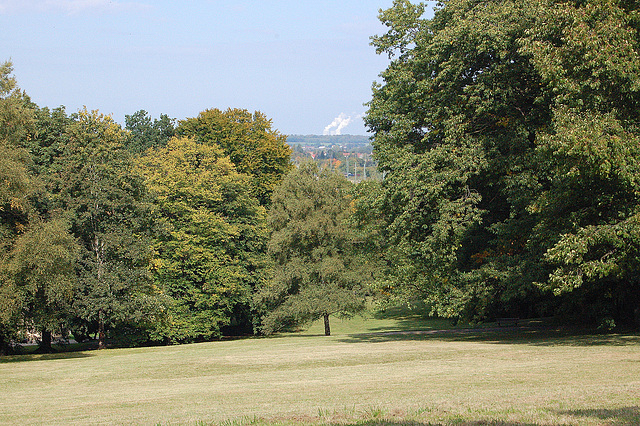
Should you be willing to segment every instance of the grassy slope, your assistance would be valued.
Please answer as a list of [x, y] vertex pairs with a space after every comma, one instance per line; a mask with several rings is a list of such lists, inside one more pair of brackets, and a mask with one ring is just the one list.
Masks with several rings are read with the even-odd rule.
[[[322, 423], [389, 422], [488, 424], [640, 424], [640, 337], [636, 335], [578, 336], [554, 332], [493, 330], [473, 334], [457, 330], [435, 334], [366, 334], [367, 331], [408, 330], [417, 318], [333, 320], [333, 337], [323, 337], [321, 323], [302, 333], [266, 339], [251, 339], [169, 347], [122, 349], [42, 356], [32, 355], [0, 359], [0, 423], [84, 424], [89, 423], [121, 424], [261, 423]], [[426, 328], [431, 324], [423, 321], [420, 328]]]

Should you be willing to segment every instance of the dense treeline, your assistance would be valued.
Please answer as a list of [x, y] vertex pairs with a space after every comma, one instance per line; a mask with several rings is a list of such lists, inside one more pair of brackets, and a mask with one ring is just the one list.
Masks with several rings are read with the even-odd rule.
[[0, 66], [0, 351], [6, 352], [25, 330], [40, 330], [43, 350], [51, 350], [51, 333], [71, 331], [77, 340], [97, 335], [99, 346], [186, 342], [217, 338], [226, 333], [275, 332], [323, 317], [329, 335], [329, 315], [349, 316], [364, 310], [367, 296], [425, 301], [434, 315], [481, 322], [500, 317], [556, 316], [608, 328], [640, 325], [640, 61], [640, 22], [636, 3], [624, 1], [482, 0], [449, 0], [442, 3], [432, 19], [423, 18], [425, 5], [398, 0], [379, 16], [390, 31], [372, 39], [378, 53], [389, 55], [390, 64], [374, 87], [365, 121], [373, 136], [374, 156], [385, 179], [352, 185], [346, 178], [310, 163], [294, 167], [286, 140], [263, 114], [239, 109], [202, 111], [197, 117], [176, 121], [164, 115], [154, 120], [143, 110], [126, 117], [125, 129], [97, 111], [83, 110], [68, 116], [64, 108], [39, 108], [17, 86], [9, 62]]
[[164, 115], [154, 121], [144, 110], [126, 117], [126, 129], [96, 111], [83, 110], [68, 116], [63, 107], [52, 110], [37, 107], [17, 86], [10, 63], [3, 64], [0, 73], [0, 351], [9, 351], [9, 342], [21, 339], [26, 331], [41, 332], [41, 351], [51, 350], [51, 335], [71, 332], [78, 341], [95, 335], [101, 348], [107, 344], [128, 345], [157, 342], [186, 342], [220, 337], [224, 333], [252, 333], [256, 316], [252, 301], [253, 292], [266, 278], [266, 212], [271, 193], [292, 167], [286, 139], [271, 127], [271, 122], [264, 115], [236, 109], [207, 111], [178, 123]]

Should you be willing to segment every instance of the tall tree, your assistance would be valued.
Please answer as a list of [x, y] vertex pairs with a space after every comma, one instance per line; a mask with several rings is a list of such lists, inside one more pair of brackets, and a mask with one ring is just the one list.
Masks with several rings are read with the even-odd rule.
[[217, 145], [200, 143], [185, 137], [171, 139], [166, 147], [148, 151], [139, 164], [140, 170], [146, 177], [146, 184], [156, 200], [157, 215], [164, 224], [164, 231], [157, 237], [155, 245], [157, 267], [155, 273], [157, 285], [173, 299], [168, 320], [157, 332], [158, 337], [174, 341], [192, 341], [220, 337], [224, 326], [243, 326], [251, 331], [250, 295], [261, 279], [264, 247], [266, 242], [265, 211], [252, 194], [249, 176], [239, 173]]
[[637, 17], [639, 7], [635, 2], [617, 1], [606, 2], [588, 1], [549, 4], [538, 9], [534, 28], [522, 42], [522, 52], [529, 55], [547, 90], [554, 94], [550, 129], [538, 141], [537, 149], [541, 190], [530, 208], [541, 214], [536, 233], [554, 236], [544, 257], [555, 269], [543, 286], [565, 296], [570, 303], [571, 310], [607, 328], [618, 322], [640, 327], [640, 279], [636, 276], [640, 263], [640, 76], [640, 22]]
[[66, 324], [75, 287], [74, 270], [76, 259], [75, 242], [60, 219], [53, 219], [45, 207], [48, 196], [42, 177], [44, 170], [41, 166], [41, 159], [45, 158], [36, 139], [41, 118], [41, 112], [17, 86], [15, 78], [10, 75], [12, 68], [10, 63], [5, 63], [0, 69], [0, 183], [0, 281], [0, 351], [6, 351], [7, 338], [19, 329], [34, 328], [42, 332], [41, 350], [51, 351], [51, 332]]
[[16, 80], [12, 75], [13, 68], [11, 62], [5, 62], [0, 67], [0, 182], [0, 214], [2, 214], [2, 220], [0, 224], [4, 229], [1, 234], [11, 231], [7, 227], [11, 228], [15, 231], [25, 224], [27, 219], [26, 214], [29, 207], [29, 198], [36, 189], [36, 184], [31, 175], [32, 159], [26, 147], [27, 137], [33, 126], [33, 110], [27, 97], [18, 87]]
[[153, 227], [147, 196], [142, 177], [134, 172], [132, 159], [123, 146], [127, 135], [112, 119], [97, 112], [84, 110], [79, 113], [74, 121], [67, 129], [68, 140], [63, 152], [52, 167], [56, 174], [54, 193], [57, 209], [67, 212], [71, 232], [82, 244], [79, 293], [73, 306], [82, 319], [96, 327], [99, 335], [99, 347], [105, 347], [108, 329], [115, 334], [119, 328], [143, 329], [158, 318], [158, 295], [152, 285], [149, 274], [151, 255], [150, 233]]
[[16, 240], [28, 227], [33, 210], [31, 202], [32, 195], [37, 192], [38, 185], [32, 174], [32, 161], [25, 144], [27, 137], [32, 125], [32, 110], [25, 94], [18, 89], [16, 79], [12, 75], [13, 68], [11, 62], [6, 62], [0, 65], [0, 353], [8, 351], [9, 340], [13, 335], [21, 318], [22, 299], [7, 269], [7, 260]]
[[[484, 1], [454, 0], [443, 2], [432, 20], [423, 18], [424, 6], [400, 0], [380, 15], [389, 32], [372, 40], [378, 52], [388, 54], [392, 62], [382, 74], [383, 83], [375, 86], [365, 122], [374, 134], [375, 154], [386, 177], [377, 201], [388, 245], [388, 260], [393, 266], [391, 280], [415, 296], [429, 298], [437, 314], [481, 319], [497, 315], [534, 315], [555, 304], [548, 290], [560, 291], [582, 285], [582, 281], [571, 281], [570, 276], [586, 278], [588, 262], [571, 255], [569, 241], [580, 241], [581, 250], [590, 251], [589, 261], [617, 258], [606, 255], [615, 245], [629, 272], [636, 256], [633, 243], [621, 250], [621, 241], [589, 242], [595, 228], [612, 232], [611, 226], [630, 226], [636, 207], [636, 138], [638, 94], [637, 23], [629, 2]], [[621, 294], [638, 304], [637, 285], [625, 275], [600, 271], [589, 274], [590, 288], [614, 288], [604, 282], [629, 283]]]
[[375, 86], [365, 122], [375, 134], [373, 143], [379, 167], [385, 174], [379, 205], [388, 247], [388, 261], [394, 265], [390, 278], [412, 297], [428, 297], [436, 313], [447, 316], [485, 317], [489, 315], [517, 311], [531, 304], [524, 302], [539, 292], [532, 282], [543, 278], [539, 269], [526, 267], [532, 248], [525, 246], [531, 226], [527, 210], [527, 196], [538, 188], [529, 170], [537, 132], [544, 128], [550, 115], [538, 77], [527, 58], [519, 53], [515, 40], [524, 35], [533, 17], [513, 2], [494, 2], [450, 1], [445, 3], [432, 20], [423, 19], [424, 6], [396, 0], [393, 7], [381, 13], [381, 19], [389, 28], [388, 34], [372, 39], [378, 53], [387, 53], [393, 61], [382, 74], [384, 84]]
[[269, 205], [271, 193], [291, 168], [291, 150], [286, 143], [286, 136], [272, 129], [272, 122], [263, 114], [257, 111], [253, 113], [242, 109], [229, 109], [223, 112], [217, 109], [210, 109], [200, 113], [197, 118], [190, 118], [180, 121], [177, 130], [178, 135], [194, 137], [201, 143], [218, 145], [231, 160], [238, 172], [251, 176], [254, 194], [265, 207]]
[[256, 296], [257, 303], [265, 307], [262, 330], [269, 334], [287, 327], [323, 318], [326, 336], [330, 334], [330, 315], [350, 316], [363, 310], [365, 306], [366, 282], [370, 275], [365, 260], [354, 247], [360, 241], [354, 229], [348, 226], [348, 219], [351, 212], [353, 186], [342, 176], [325, 171], [320, 171], [315, 163], [305, 163], [290, 173], [274, 193], [268, 221], [272, 234], [269, 244], [269, 251], [274, 263], [274, 277]]

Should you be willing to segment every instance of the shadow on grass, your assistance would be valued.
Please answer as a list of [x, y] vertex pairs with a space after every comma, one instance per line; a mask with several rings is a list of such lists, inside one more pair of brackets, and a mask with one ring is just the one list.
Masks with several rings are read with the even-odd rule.
[[75, 351], [77, 352], [63, 352], [40, 354], [32, 354], [10, 355], [0, 357], [0, 364], [32, 361], [55, 360], [65, 359], [84, 358], [90, 357], [95, 355], [85, 352]]
[[640, 406], [634, 406], [632, 407], [624, 407], [616, 409], [586, 409], [566, 411], [560, 411], [559, 414], [585, 418], [592, 418], [604, 421], [608, 424], [613, 425], [640, 425]]
[[409, 316], [407, 317], [399, 318], [395, 319], [395, 323], [392, 325], [373, 327], [369, 327], [369, 332], [373, 333], [396, 332], [410, 332], [416, 330], [421, 330], [425, 331], [430, 330], [456, 330], [462, 328], [452, 325], [450, 320], [436, 319], [428, 319], [418, 316], [413, 317]]
[[504, 327], [428, 330], [402, 331], [393, 332], [376, 332], [350, 335], [342, 337], [340, 341], [348, 343], [363, 343], [418, 340], [419, 341], [430, 340], [461, 342], [477, 342], [503, 344], [521, 344], [541, 346], [630, 346], [640, 345], [640, 334], [595, 334], [587, 330], [541, 327], [521, 326], [523, 327]]
[[407, 305], [403, 305], [391, 307], [379, 310], [373, 313], [371, 318], [377, 320], [391, 320], [395, 323], [393, 325], [371, 328], [372, 332], [398, 331], [427, 330], [443, 330], [461, 328], [455, 326], [453, 321], [449, 319], [439, 318], [435, 318], [425, 315], [429, 310], [423, 303], [417, 302]]

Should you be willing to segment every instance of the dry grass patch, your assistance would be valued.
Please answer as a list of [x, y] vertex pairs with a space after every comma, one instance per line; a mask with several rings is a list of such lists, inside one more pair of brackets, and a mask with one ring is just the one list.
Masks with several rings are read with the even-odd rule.
[[[0, 391], [4, 396], [0, 409], [0, 424], [214, 424], [237, 425], [262, 424], [382, 424], [394, 425], [429, 424], [508, 425], [627, 425], [640, 424], [640, 337], [636, 335], [590, 336], [536, 330], [467, 332], [458, 330], [432, 334], [371, 334], [372, 329], [388, 327], [371, 319], [356, 326], [346, 323], [334, 326], [334, 337], [317, 336], [312, 326], [305, 334], [168, 347], [107, 350], [49, 356], [20, 356], [0, 360]], [[341, 326], [350, 330], [340, 333]]]

